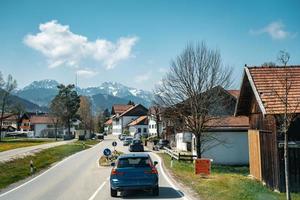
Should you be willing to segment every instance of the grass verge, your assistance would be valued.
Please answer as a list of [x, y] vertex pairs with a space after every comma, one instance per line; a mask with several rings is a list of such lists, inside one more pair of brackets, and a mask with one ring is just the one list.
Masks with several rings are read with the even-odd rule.
[[[68, 156], [85, 149], [80, 145], [75, 143], [70, 143], [72, 144], [67, 144], [43, 150], [33, 155], [3, 163], [0, 163], [0, 189], [4, 188], [11, 184], [30, 176], [31, 176], [30, 169], [30, 161], [32, 160], [34, 164], [35, 169], [35, 173], [36, 173], [51, 166], [54, 163], [59, 161]], [[88, 146], [85, 148], [89, 148]]]
[[[212, 165], [212, 175], [208, 178], [201, 178], [197, 175], [194, 174], [194, 168], [192, 163], [185, 162], [173, 161], [173, 168], [170, 167], [171, 160], [169, 156], [165, 154], [158, 154], [162, 157], [165, 167], [175, 176], [176, 180], [180, 180], [182, 183], [191, 188], [198, 193], [202, 200], [220, 200], [218, 199], [226, 200], [238, 199], [249, 200], [262, 200], [266, 199], [271, 200], [285, 200], [285, 193], [276, 193], [265, 187], [259, 182], [251, 179], [247, 176], [249, 173], [248, 167], [240, 167], [226, 166]], [[293, 200], [300, 200], [300, 194], [292, 194]]]
[[18, 148], [32, 146], [43, 144], [53, 142], [56, 140], [52, 140], [46, 139], [48, 140], [38, 139], [27, 139], [23, 138], [25, 139], [12, 139], [4, 140], [0, 142], [0, 152], [1, 152]]
[[93, 140], [89, 140], [79, 141], [79, 140], [75, 142], [82, 145], [92, 146], [97, 144], [101, 141], [97, 139]]

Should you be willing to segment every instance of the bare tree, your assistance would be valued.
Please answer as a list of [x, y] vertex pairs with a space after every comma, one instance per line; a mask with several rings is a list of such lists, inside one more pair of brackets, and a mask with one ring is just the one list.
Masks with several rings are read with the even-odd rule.
[[2, 138], [2, 126], [4, 114], [6, 110], [7, 106], [8, 99], [11, 93], [17, 86], [17, 83], [10, 74], [9, 76], [8, 74], [7, 81], [5, 81], [3, 80], [3, 76], [1, 72], [0, 73], [0, 100], [1, 110], [0, 127], [0, 142]]
[[62, 122], [60, 116], [63, 111], [65, 106], [63, 105], [61, 101], [52, 101], [50, 104], [50, 110], [49, 115], [50, 113], [51, 120], [54, 126], [55, 135], [55, 139], [57, 140], [58, 134], [58, 128], [62, 126]]
[[80, 106], [78, 110], [78, 114], [80, 115], [82, 126], [83, 124], [84, 132], [85, 136], [88, 129], [89, 130], [91, 134], [91, 129], [93, 129], [93, 119], [92, 110], [91, 106], [92, 106], [90, 101], [88, 97], [84, 96], [81, 96], [80, 99]]
[[265, 62], [261, 65], [264, 67], [275, 67], [276, 65], [276, 63], [271, 61], [269, 62]]
[[280, 51], [277, 58], [279, 62], [283, 65], [284, 73], [277, 73], [277, 80], [279, 83], [279, 87], [273, 87], [273, 92], [277, 98], [281, 102], [284, 108], [283, 114], [278, 114], [274, 116], [276, 116], [276, 120], [278, 124], [278, 129], [284, 136], [284, 165], [285, 177], [286, 195], [286, 199], [289, 200], [291, 199], [290, 191], [289, 174], [289, 156], [288, 158], [289, 152], [288, 143], [289, 139], [288, 130], [291, 125], [299, 116], [298, 110], [300, 102], [300, 99], [295, 96], [296, 95], [291, 94], [292, 90], [294, 87], [293, 81], [295, 77], [290, 68], [287, 67], [287, 63], [289, 62], [290, 56], [288, 52], [284, 51]]
[[168, 114], [176, 124], [181, 123], [182, 130], [190, 132], [194, 134], [196, 138], [197, 157], [200, 158], [204, 151], [209, 149], [208, 144], [209, 144], [218, 139], [212, 135], [214, 134], [206, 134], [207, 128], [205, 125], [211, 120], [217, 118], [222, 112], [222, 103], [223, 99], [221, 93], [221, 89], [230, 87], [231, 81], [231, 68], [224, 67], [222, 63], [221, 56], [218, 50], [209, 49], [204, 42], [195, 44], [188, 44], [181, 54], [171, 61], [171, 65], [170, 70], [163, 79], [161, 84], [156, 87], [155, 94], [155, 100], [157, 104], [167, 109], [164, 112]]

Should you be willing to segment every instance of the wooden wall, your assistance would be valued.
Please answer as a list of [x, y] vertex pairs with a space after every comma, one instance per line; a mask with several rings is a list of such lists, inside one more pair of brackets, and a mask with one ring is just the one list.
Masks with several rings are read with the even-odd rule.
[[261, 157], [260, 142], [259, 131], [257, 130], [248, 130], [248, 135], [249, 153], [249, 157], [250, 173], [252, 176], [261, 181], [262, 180], [261, 163]]

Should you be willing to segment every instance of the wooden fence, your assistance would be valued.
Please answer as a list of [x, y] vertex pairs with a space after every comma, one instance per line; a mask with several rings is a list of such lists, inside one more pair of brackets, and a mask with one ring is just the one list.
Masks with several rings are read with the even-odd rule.
[[197, 156], [196, 155], [192, 155], [181, 153], [176, 152], [168, 148], [164, 147], [165, 153], [168, 154], [171, 158], [181, 161], [193, 161], [195, 157], [196, 158]]

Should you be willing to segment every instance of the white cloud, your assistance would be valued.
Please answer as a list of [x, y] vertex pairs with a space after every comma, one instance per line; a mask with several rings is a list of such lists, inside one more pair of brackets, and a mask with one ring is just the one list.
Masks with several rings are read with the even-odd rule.
[[24, 43], [28, 46], [42, 53], [47, 59], [49, 63], [49, 67], [53, 68], [64, 65], [68, 66], [77, 67], [87, 59], [102, 63], [107, 69], [112, 69], [121, 61], [132, 57], [132, 49], [138, 39], [137, 37], [120, 37], [116, 43], [103, 39], [98, 39], [94, 41], [89, 41], [87, 37], [71, 32], [69, 26], [60, 24], [55, 20], [53, 20], [39, 25], [40, 32], [34, 35], [29, 34], [24, 37]]
[[79, 77], [88, 78], [93, 77], [98, 74], [97, 72], [87, 69], [80, 69], [82, 70], [77, 70], [76, 72]]
[[152, 73], [150, 72], [148, 72], [144, 74], [141, 74], [135, 77], [135, 82], [137, 83], [141, 83], [149, 80], [151, 76]]
[[284, 31], [285, 25], [280, 21], [274, 21], [267, 25], [267, 26], [257, 30], [250, 30], [250, 33], [256, 35], [264, 34], [265, 33], [269, 34], [272, 38], [272, 39], [276, 40], [285, 39], [289, 37], [293, 37], [296, 35], [291, 33], [285, 30]]

